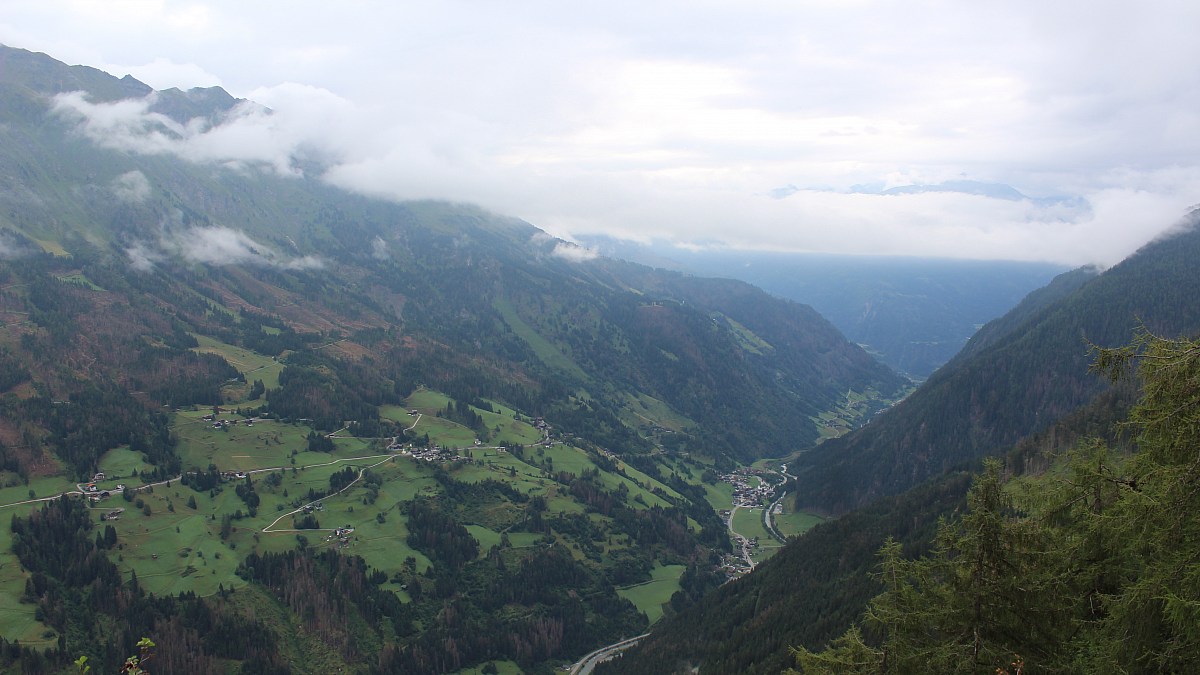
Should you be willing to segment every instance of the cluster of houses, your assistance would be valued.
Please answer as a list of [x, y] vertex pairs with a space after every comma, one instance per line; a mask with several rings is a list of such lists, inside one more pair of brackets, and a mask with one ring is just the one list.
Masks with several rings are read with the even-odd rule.
[[456, 461], [470, 461], [470, 458], [459, 455], [455, 453], [448, 448], [441, 447], [421, 448], [413, 448], [405, 447], [400, 450], [400, 454], [412, 457], [417, 460], [422, 460], [428, 462], [435, 462], [444, 463]]
[[125, 509], [123, 508], [118, 508], [107, 512], [100, 515], [100, 521], [118, 520]]
[[90, 482], [80, 486], [82, 490], [88, 497], [91, 501], [96, 502], [104, 498], [110, 497], [114, 493], [118, 493], [123, 492], [127, 487], [123, 484], [118, 484], [111, 490], [99, 487], [97, 483], [106, 479], [106, 475], [102, 472], [98, 472], [92, 478]]
[[734, 486], [733, 502], [735, 506], [748, 507], [757, 507], [770, 502], [774, 495], [775, 486], [764, 480], [755, 479], [756, 475], [766, 473], [756, 468], [749, 468], [740, 468], [731, 473], [719, 476], [721, 480]]
[[350, 540], [349, 535], [354, 532], [354, 528], [348, 525], [343, 527], [335, 528], [327, 540], [336, 542], [336, 546], [339, 548], [343, 548], [350, 544]]
[[745, 557], [732, 554], [722, 554], [721, 559], [720, 570], [726, 577], [726, 581], [732, 581], [752, 571], [752, 567], [747, 562]]
[[[239, 420], [235, 419], [220, 419], [214, 414], [202, 416], [202, 420], [212, 423], [212, 429], [223, 429], [239, 425]], [[243, 421], [247, 427], [252, 427], [254, 423], [253, 419], [248, 418]]]

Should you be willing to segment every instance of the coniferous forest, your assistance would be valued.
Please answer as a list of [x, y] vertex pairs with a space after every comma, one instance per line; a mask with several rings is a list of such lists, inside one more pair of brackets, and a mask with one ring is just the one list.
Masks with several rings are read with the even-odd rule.
[[802, 673], [1189, 672], [1200, 662], [1200, 585], [1196, 576], [1200, 494], [1200, 341], [1181, 339], [1167, 340], [1142, 332], [1130, 347], [1099, 351], [1095, 367], [1114, 379], [1137, 376], [1143, 393], [1124, 423], [1135, 437], [1137, 453], [1119, 454], [1099, 440], [1080, 441], [1049, 472], [1005, 483], [1000, 463], [991, 459], [973, 482], [963, 517], [945, 522], [938, 529], [933, 552], [908, 560], [895, 540], [882, 546], [877, 578], [885, 589], [871, 601], [864, 620], [821, 652], [799, 649], [796, 660]]

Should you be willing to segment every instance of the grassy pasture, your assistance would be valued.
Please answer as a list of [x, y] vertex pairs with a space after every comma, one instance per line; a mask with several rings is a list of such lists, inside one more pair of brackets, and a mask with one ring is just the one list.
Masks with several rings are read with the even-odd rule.
[[[49, 628], [35, 619], [36, 604], [21, 604], [20, 599], [24, 593], [27, 576], [22, 570], [14, 556], [6, 555], [0, 564], [0, 634], [9, 640], [19, 639], [22, 644], [33, 646], [53, 646], [55, 637], [42, 637]], [[41, 508], [40, 503], [7, 508], [2, 512], [5, 517], [4, 526], [0, 528], [0, 551], [11, 552], [13, 534], [8, 526], [8, 520], [14, 515], [25, 517], [34, 510]]]
[[151, 470], [153, 466], [145, 462], [142, 454], [131, 450], [126, 445], [107, 451], [98, 462], [99, 470], [111, 479], [134, 476], [143, 470]]
[[[35, 498], [51, 497], [65, 492], [77, 490], [76, 483], [64, 476], [48, 476], [46, 477], [31, 477], [29, 485], [19, 482], [9, 487], [0, 488], [0, 504], [12, 504], [30, 499], [29, 495], [32, 490]], [[0, 529], [7, 529], [7, 519], [0, 525]], [[0, 511], [7, 518], [7, 509]]]
[[640, 392], [636, 397], [631, 395], [626, 397], [626, 402], [622, 409], [622, 420], [636, 426], [656, 424], [666, 429], [678, 432], [696, 426], [692, 420], [676, 412], [664, 402], [660, 400]]
[[[339, 546], [327, 529], [351, 526], [344, 552], [362, 556], [370, 566], [392, 573], [412, 557], [419, 573], [429, 568], [432, 561], [406, 543], [408, 532], [402, 505], [415, 497], [440, 494], [435, 465], [399, 455], [371, 469], [384, 480], [373, 496], [362, 483], [322, 499], [323, 509], [314, 513], [323, 530], [262, 532], [269, 525], [284, 530], [294, 527], [293, 509], [308, 501], [309, 490], [328, 491], [330, 475], [347, 467], [362, 468], [379, 462], [386, 453], [380, 441], [335, 436], [331, 454], [307, 452], [308, 426], [263, 419], [219, 429], [202, 419], [212, 408], [174, 412], [172, 429], [185, 470], [215, 466], [224, 471], [249, 471], [260, 501], [255, 517], [235, 492], [236, 483], [225, 483], [213, 491], [197, 492], [175, 481], [135, 494], [149, 509], [149, 514], [117, 495], [95, 505], [95, 516], [123, 507], [125, 511], [110, 523], [118, 530], [119, 546], [108, 553], [126, 578], [135, 573], [144, 589], [162, 595], [188, 590], [204, 596], [246, 584], [234, 574], [238, 563], [250, 552], [282, 552], [299, 546], [298, 534], [311, 549]], [[403, 406], [381, 406], [379, 415], [408, 427], [416, 421], [415, 434], [428, 433], [435, 444], [461, 448], [477, 462], [443, 466], [456, 480], [474, 482], [496, 478], [525, 494], [545, 496], [548, 516], [587, 512], [565, 487], [545, 477], [547, 468], [579, 475], [597, 468], [586, 451], [570, 445], [534, 446], [543, 436], [526, 418], [498, 405], [495, 412], [477, 410], [491, 434], [488, 445], [501, 441], [526, 445], [519, 455], [473, 444], [477, 433], [436, 415], [450, 400], [438, 391], [416, 391]], [[33, 619], [33, 607], [18, 603], [27, 577], [11, 557], [0, 556], [0, 633], [35, 645], [47, 628]], [[515, 550], [537, 546], [542, 534], [507, 531], [524, 507], [507, 503], [464, 506], [464, 524], [480, 544], [482, 556], [505, 535]], [[684, 566], [655, 564], [650, 581], [618, 591], [656, 622], [677, 585]], [[625, 489], [631, 507], [670, 506], [656, 491], [678, 498], [676, 491], [631, 466], [621, 463], [625, 476], [600, 472], [598, 480], [607, 490]], [[201, 350], [221, 354], [250, 379], [262, 379], [271, 387], [282, 366], [268, 358], [200, 336]], [[100, 468], [112, 477], [101, 486], [110, 487], [119, 481], [136, 488], [141, 481], [125, 478], [147, 467], [140, 454], [119, 446], [101, 457]], [[30, 488], [40, 497], [76, 488], [66, 478], [45, 478], [0, 490], [0, 505], [27, 499]], [[670, 463], [683, 476], [697, 484], [704, 464], [676, 457]], [[704, 486], [715, 508], [730, 508], [731, 485]], [[611, 535], [590, 544], [605, 552], [630, 547], [628, 537]], [[755, 513], [737, 530], [768, 542]], [[227, 538], [221, 538], [222, 518], [241, 511], [242, 517], [233, 521]], [[643, 410], [665, 415], [654, 399], [636, 402]], [[588, 548], [559, 535], [579, 558]], [[605, 528], [612, 520], [590, 513], [588, 517]], [[276, 470], [280, 485], [270, 486], [266, 470]], [[9, 550], [8, 532], [0, 535], [2, 551]], [[26, 512], [35, 506], [18, 506], [5, 511]], [[274, 381], [252, 373], [274, 372]], [[780, 527], [788, 532], [785, 517], [780, 518]]]
[[193, 334], [199, 344], [195, 351], [203, 353], [210, 353], [219, 355], [245, 376], [247, 382], [261, 379], [267, 389], [277, 388], [279, 384], [279, 375], [283, 368], [283, 364], [272, 358], [246, 349], [225, 343], [210, 337], [197, 334]]
[[802, 534], [825, 520], [820, 516], [801, 511], [802, 512], [786, 513], [779, 514], [774, 517], [774, 522], [776, 526], [785, 537]]
[[663, 616], [663, 605], [669, 602], [672, 595], [679, 590], [679, 579], [687, 567], [683, 565], [660, 565], [656, 564], [651, 571], [651, 580], [646, 582], [625, 587], [617, 590], [618, 595], [630, 601], [640, 611], [645, 612], [652, 626]]
[[522, 319], [515, 308], [507, 300], [498, 300], [493, 303], [493, 307], [499, 312], [504, 320], [518, 337], [525, 341], [543, 363], [550, 367], [570, 374], [581, 380], [585, 381], [589, 379], [584, 371], [555, 345], [550, 342]]
[[775, 541], [762, 525], [762, 508], [753, 509], [741, 508], [734, 514], [733, 528], [736, 532], [748, 538], [758, 537], [760, 544], [765, 544]]
[[[152, 511], [148, 516], [133, 503], [119, 498], [106, 500], [92, 510], [98, 515], [120, 508], [125, 508], [117, 520], [106, 521], [118, 531], [119, 547], [110, 553], [125, 577], [135, 571], [140, 584], [148, 591], [158, 594], [172, 594], [190, 589], [200, 595], [214, 594], [222, 584], [225, 588], [244, 586], [243, 582], [233, 574], [241, 554], [219, 536], [220, 520], [213, 520], [212, 515], [224, 512], [224, 505], [231, 497], [240, 504], [230, 490], [223, 491], [214, 498], [174, 482], [171, 487], [159, 486], [152, 491], [140, 490], [137, 495]], [[189, 497], [196, 499], [197, 509], [185, 506]]]
[[[521, 669], [517, 663], [510, 661], [492, 661], [491, 664], [495, 666], [495, 672], [501, 675], [522, 675], [525, 671]], [[484, 666], [481, 665], [477, 668], [469, 668], [456, 671], [455, 675], [482, 675]]]
[[[422, 389], [413, 393], [406, 401], [406, 407], [402, 409], [397, 406], [381, 406], [380, 417], [403, 423], [406, 427], [417, 421], [413, 433], [420, 435], [427, 433], [434, 444], [450, 447], [471, 447], [479, 436], [478, 432], [437, 416], [437, 412], [445, 410], [451, 399], [447, 395], [432, 390]], [[490, 437], [489, 444], [497, 444], [501, 442], [521, 444], [531, 444], [541, 440], [541, 433], [528, 422], [513, 417], [514, 413], [509, 409], [497, 406], [495, 413], [472, 406], [472, 410], [480, 415]], [[408, 410], [418, 410], [422, 415], [418, 422], [415, 416], [408, 414]]]

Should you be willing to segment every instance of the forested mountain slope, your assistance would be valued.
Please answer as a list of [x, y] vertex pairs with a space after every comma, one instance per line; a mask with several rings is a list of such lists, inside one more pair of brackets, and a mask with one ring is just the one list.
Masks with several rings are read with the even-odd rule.
[[[87, 106], [150, 91], [130, 78], [118, 80], [93, 69], [65, 66], [43, 55], [5, 48], [0, 78], [5, 103], [0, 154], [0, 219], [10, 256], [47, 251], [59, 254], [53, 274], [90, 268], [121, 281], [98, 286], [130, 303], [150, 301], [189, 330], [209, 334], [242, 328], [205, 308], [195, 293], [209, 294], [230, 308], [305, 335], [306, 343], [352, 338], [357, 332], [385, 330], [357, 343], [390, 363], [387, 381], [426, 384], [509, 400], [623, 449], [645, 449], [636, 427], [655, 423], [681, 432], [689, 449], [748, 457], [776, 454], [818, 438], [817, 413], [839, 408], [847, 390], [893, 394], [904, 381], [873, 362], [809, 308], [773, 298], [740, 282], [697, 280], [612, 261], [576, 257], [568, 244], [551, 239], [527, 223], [463, 206], [432, 203], [393, 204], [350, 195], [301, 174], [302, 157], [285, 170], [260, 166], [223, 167], [202, 161], [182, 161], [169, 151], [116, 143], [97, 134], [90, 107], [66, 105], [63, 92], [87, 90]], [[216, 125], [252, 105], [211, 90], [157, 92], [140, 120], [154, 128], [136, 139], [163, 142], [189, 132], [172, 126], [172, 120]], [[646, 416], [641, 398], [671, 413]], [[73, 292], [82, 303], [106, 296]], [[455, 369], [435, 364], [438, 358], [459, 362]]]
[[1064, 266], [1046, 263], [993, 260], [964, 260], [733, 250], [719, 247], [695, 250], [660, 243], [644, 244], [597, 236], [585, 238], [587, 245], [615, 257], [705, 276], [741, 279], [780, 297], [811, 305], [854, 342], [864, 346], [882, 362], [915, 379], [924, 379], [957, 354], [980, 326], [1004, 314], [1025, 296], [1065, 270]]
[[[886, 497], [816, 527], [792, 542], [749, 575], [725, 586], [657, 626], [652, 635], [636, 648], [597, 672], [649, 674], [692, 672], [697, 665], [702, 673], [778, 673], [795, 664], [791, 648], [822, 649], [853, 625], [861, 622], [868, 601], [884, 588], [878, 577], [879, 551], [889, 538], [901, 543], [904, 558], [929, 554], [939, 522], [961, 515], [976, 462], [931, 479], [899, 495]], [[1024, 438], [1004, 457], [1005, 476], [1035, 475], [1045, 471], [1064, 453], [1085, 439], [1102, 439], [1119, 454], [1131, 452], [1131, 439], [1119, 425], [1137, 399], [1137, 387], [1129, 380], [1098, 395], [1092, 402], [1041, 432]]]
[[449, 672], [494, 662], [543, 673], [596, 647], [647, 629], [675, 589], [697, 598], [709, 588], [729, 540], [708, 478], [740, 461], [781, 454], [814, 442], [832, 417], [850, 425], [862, 412], [846, 406], [848, 393], [884, 406], [907, 382], [848, 341], [808, 307], [777, 299], [742, 282], [703, 280], [592, 256], [525, 223], [465, 205], [429, 202], [391, 203], [345, 192], [321, 181], [321, 157], [228, 161], [203, 144], [241, 118], [269, 120], [271, 112], [217, 90], [151, 92], [144, 84], [16, 49], [0, 48], [0, 503], [10, 527], [0, 534], [0, 605], [19, 609], [0, 618], [0, 671], [55, 672], [81, 654], [99, 671], [115, 672], [143, 635], [156, 640], [164, 672]]
[[1089, 344], [1110, 347], [1127, 343], [1140, 323], [1159, 335], [1179, 335], [1200, 332], [1200, 275], [1194, 263], [1200, 253], [1200, 231], [1196, 229], [1197, 214], [1193, 212], [1173, 235], [1152, 243], [1104, 273], [1084, 282], [1081, 271], [1064, 276], [1047, 290], [1049, 303], [1036, 296], [979, 333], [979, 348], [970, 343], [963, 354], [934, 375], [912, 395], [858, 431], [822, 444], [799, 457], [793, 466], [798, 476], [798, 503], [835, 513], [861, 506], [881, 496], [899, 493], [923, 480], [984, 455], [1003, 451], [1022, 437], [1046, 427], [1087, 402], [1107, 386], [1089, 374]]

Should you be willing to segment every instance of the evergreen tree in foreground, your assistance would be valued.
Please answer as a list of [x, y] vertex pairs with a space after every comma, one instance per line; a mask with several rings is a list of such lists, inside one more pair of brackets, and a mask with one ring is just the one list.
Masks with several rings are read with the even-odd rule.
[[1071, 451], [1064, 469], [1033, 479], [1003, 484], [999, 462], [989, 462], [970, 492], [967, 512], [958, 521], [941, 523], [932, 556], [916, 560], [903, 560], [898, 543], [884, 545], [879, 576], [886, 589], [869, 605], [863, 628], [854, 627], [822, 652], [796, 650], [797, 664], [803, 673], [975, 673], [1058, 672], [1064, 673], [1189, 672], [1200, 662], [1200, 341], [1158, 338], [1142, 330], [1127, 348], [1097, 351], [1096, 369], [1117, 380], [1136, 369], [1143, 395], [1125, 423], [1136, 433], [1137, 454], [1118, 458], [1099, 442], [1085, 443]]

